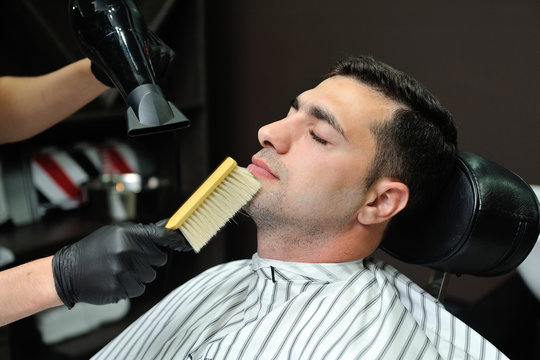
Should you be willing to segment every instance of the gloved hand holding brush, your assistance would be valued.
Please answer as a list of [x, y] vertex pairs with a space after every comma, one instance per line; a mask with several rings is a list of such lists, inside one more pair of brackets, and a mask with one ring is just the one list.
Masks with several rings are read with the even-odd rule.
[[168, 256], [159, 246], [166, 247], [179, 251], [190, 251], [191, 247], [180, 232], [164, 228], [164, 221], [155, 224], [146, 225], [129, 223], [104, 226], [81, 240], [58, 251], [53, 258], [52, 262], [54, 279], [56, 290], [63, 303], [69, 308], [80, 302], [95, 304], [104, 304], [116, 302], [121, 299], [135, 297], [141, 295], [145, 289], [145, 284], [154, 280], [156, 275], [155, 267], [163, 266], [166, 262]]

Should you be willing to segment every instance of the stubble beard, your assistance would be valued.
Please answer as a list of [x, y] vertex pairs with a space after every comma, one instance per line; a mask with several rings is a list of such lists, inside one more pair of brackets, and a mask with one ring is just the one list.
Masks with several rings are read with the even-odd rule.
[[283, 223], [284, 217], [278, 209], [276, 209], [276, 204], [279, 204], [284, 195], [270, 194], [260, 191], [245, 205], [244, 210], [252, 219], [254, 221], [258, 228], [263, 229], [267, 227], [274, 227], [278, 224]]
[[346, 222], [346, 218], [340, 219], [333, 218], [323, 219], [312, 216], [311, 212], [301, 214], [290, 209], [283, 209], [286, 198], [285, 193], [281, 192], [277, 192], [270, 193], [261, 191], [244, 208], [245, 212], [252, 218], [256, 225], [259, 238], [266, 239], [272, 239], [273, 242], [283, 242], [282, 246], [293, 246], [303, 248], [312, 248], [318, 244], [323, 243], [335, 235], [342, 229]]
[[339, 232], [346, 223], [348, 218], [337, 218], [333, 216], [332, 211], [325, 212], [329, 209], [315, 209], [317, 202], [313, 202], [313, 196], [305, 201], [301, 201], [295, 205], [299, 207], [296, 211], [290, 208], [287, 201], [289, 196], [286, 191], [288, 184], [287, 170], [277, 158], [273, 152], [264, 149], [258, 154], [268, 160], [280, 176], [279, 187], [274, 187], [270, 190], [263, 187], [243, 209], [250, 216], [256, 225], [259, 238], [268, 237], [272, 239], [302, 246], [312, 246], [320, 241], [324, 241]]

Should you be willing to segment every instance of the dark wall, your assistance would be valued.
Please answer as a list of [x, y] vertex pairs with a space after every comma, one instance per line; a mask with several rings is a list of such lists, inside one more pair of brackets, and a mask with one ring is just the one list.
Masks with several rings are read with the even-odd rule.
[[315, 85], [334, 60], [346, 54], [370, 54], [414, 76], [422, 82], [453, 112], [458, 126], [461, 149], [476, 152], [518, 173], [531, 183], [540, 183], [540, 170], [534, 158], [538, 152], [537, 137], [540, 132], [540, 73], [539, 69], [540, 59], [540, 2], [532, 0], [495, 0], [447, 2], [443, 5], [425, 0], [398, 3], [349, 0], [244, 1], [208, 3], [209, 79], [213, 126], [221, 130], [213, 132], [215, 144], [213, 151], [218, 157], [231, 153], [245, 163], [258, 148], [255, 131], [263, 124], [278, 119], [286, 113], [290, 99], [299, 92]]
[[[337, 59], [348, 54], [370, 54], [414, 76], [428, 87], [455, 116], [459, 132], [459, 142], [462, 150], [475, 152], [516, 172], [530, 183], [540, 184], [540, 174], [538, 145], [540, 104], [540, 50], [540, 2], [531, 0], [501, 0], [463, 1], [439, 3], [425, 0], [410, 2], [365, 1], [351, 0], [339, 1], [281, 0], [264, 2], [243, 0], [230, 2], [208, 2], [208, 70], [212, 155], [215, 164], [226, 155], [234, 156], [241, 164], [247, 164], [252, 154], [258, 150], [257, 129], [265, 123], [279, 119], [286, 114], [291, 99], [300, 92], [317, 84], [330, 65]], [[253, 230], [242, 225], [226, 229], [233, 238], [233, 257], [250, 254], [254, 247]], [[468, 280], [461, 278], [455, 291], [470, 299], [476, 299], [498, 283], [498, 279]]]

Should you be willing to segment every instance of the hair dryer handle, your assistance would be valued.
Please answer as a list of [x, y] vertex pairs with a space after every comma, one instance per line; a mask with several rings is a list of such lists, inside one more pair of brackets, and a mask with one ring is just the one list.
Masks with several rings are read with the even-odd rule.
[[71, 22], [78, 41], [82, 51], [90, 60], [108, 75], [126, 101], [129, 94], [141, 84], [157, 84], [149, 55], [147, 43], [147, 30], [145, 22], [139, 10], [132, 0], [71, 0], [70, 6]]

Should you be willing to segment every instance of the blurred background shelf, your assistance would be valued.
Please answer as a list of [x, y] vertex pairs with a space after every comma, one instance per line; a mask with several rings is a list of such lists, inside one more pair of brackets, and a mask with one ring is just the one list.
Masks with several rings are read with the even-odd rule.
[[[209, 173], [209, 153], [207, 120], [205, 11], [205, 2], [198, 0], [179, 1], [171, 0], [143, 0], [136, 1], [150, 29], [163, 39], [176, 53], [176, 60], [166, 79], [160, 80], [160, 85], [168, 100], [172, 101], [191, 121], [190, 128], [173, 132], [132, 138], [126, 136], [125, 104], [115, 89], [109, 90], [61, 123], [28, 140], [0, 146], [0, 158], [3, 162], [28, 161], [34, 151], [44, 147], [67, 148], [79, 142], [99, 142], [114, 139], [127, 143], [145, 159], [139, 159], [144, 172], [163, 180], [166, 185], [154, 191], [144, 191], [137, 195], [137, 212], [134, 222], [153, 222], [170, 216]], [[0, 17], [0, 31], [3, 47], [0, 63], [0, 75], [23, 76], [41, 75], [55, 70], [83, 57], [75, 41], [68, 17], [68, 1], [7, 0], [2, 2]], [[129, 313], [123, 319], [104, 325], [98, 329], [51, 346], [44, 346], [36, 329], [36, 317], [30, 317], [5, 327], [0, 332], [0, 358], [10, 359], [47, 358], [84, 359], [95, 353], [129, 324], [172, 289], [209, 266], [225, 261], [225, 253], [220, 242], [209, 245], [204, 256], [168, 252], [169, 258], [167, 265], [159, 269], [157, 278], [142, 296], [131, 300]], [[52, 209], [28, 225], [16, 225], [9, 221], [0, 226], [0, 246], [7, 248], [16, 256], [12, 266], [54, 253], [63, 246], [79, 240], [100, 227], [113, 222], [104, 203], [90, 197], [88, 203], [75, 210]]]

